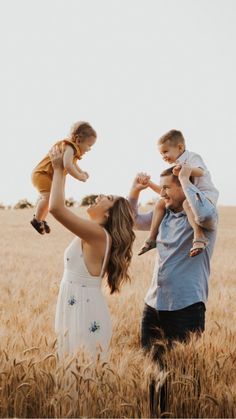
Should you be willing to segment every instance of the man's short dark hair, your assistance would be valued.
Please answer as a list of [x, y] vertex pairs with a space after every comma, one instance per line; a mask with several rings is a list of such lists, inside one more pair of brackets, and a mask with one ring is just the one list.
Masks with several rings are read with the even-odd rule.
[[[172, 178], [173, 182], [174, 182], [179, 186], [181, 186], [178, 176], [174, 175], [172, 171], [175, 166], [171, 166], [173, 167], [170, 167], [161, 172], [160, 177], [168, 176], [172, 176]], [[194, 183], [194, 179], [192, 176], [189, 178], [190, 182]]]
[[177, 184], [179, 186], [181, 186], [178, 176], [175, 176], [172, 171], [174, 166], [170, 167], [161, 172], [160, 176], [163, 177], [168, 176], [172, 176], [172, 178], [173, 182]]

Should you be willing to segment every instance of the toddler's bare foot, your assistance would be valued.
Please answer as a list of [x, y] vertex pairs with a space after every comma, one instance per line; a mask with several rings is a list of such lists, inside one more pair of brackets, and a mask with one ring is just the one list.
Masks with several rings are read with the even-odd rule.
[[208, 243], [208, 240], [205, 238], [194, 239], [193, 242], [193, 247], [190, 249], [189, 256], [192, 257], [199, 255], [206, 247]]
[[154, 248], [156, 248], [156, 241], [151, 239], [147, 239], [144, 244], [139, 251], [138, 255], [141, 255], [145, 253]]

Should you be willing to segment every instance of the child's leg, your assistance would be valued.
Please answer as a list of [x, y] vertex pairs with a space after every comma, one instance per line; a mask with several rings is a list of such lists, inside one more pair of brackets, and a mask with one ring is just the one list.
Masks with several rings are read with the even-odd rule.
[[139, 252], [138, 255], [140, 255], [156, 247], [156, 239], [158, 232], [160, 224], [164, 216], [165, 212], [165, 204], [163, 199], [160, 199], [157, 203], [154, 209], [153, 214], [151, 226], [149, 235]]
[[193, 257], [201, 253], [205, 248], [208, 242], [205, 236], [202, 228], [196, 223], [195, 219], [194, 214], [187, 200], [186, 199], [183, 203], [183, 207], [186, 213], [189, 223], [193, 229], [194, 233], [193, 246], [190, 250], [189, 256]]
[[156, 204], [153, 214], [151, 226], [149, 234], [149, 239], [152, 240], [156, 240], [160, 224], [164, 216], [166, 209], [165, 207], [165, 203], [163, 199], [160, 199]]
[[35, 215], [35, 217], [37, 221], [44, 221], [48, 213], [48, 209], [49, 203], [50, 192], [43, 192], [45, 193], [41, 193], [40, 197], [37, 203]]

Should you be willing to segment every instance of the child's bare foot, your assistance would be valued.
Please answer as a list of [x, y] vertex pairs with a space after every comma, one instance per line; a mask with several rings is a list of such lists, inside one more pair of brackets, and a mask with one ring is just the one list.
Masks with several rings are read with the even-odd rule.
[[45, 231], [44, 222], [42, 221], [38, 221], [35, 217], [30, 221], [32, 222], [30, 222], [33, 227], [37, 230], [40, 235], [41, 233], [41, 235], [45, 233]]
[[144, 244], [139, 251], [138, 255], [141, 255], [145, 253], [154, 248], [156, 248], [156, 241], [151, 239], [147, 239]]
[[192, 257], [199, 255], [206, 247], [208, 243], [208, 240], [205, 238], [194, 239], [193, 242], [193, 247], [190, 249], [189, 256]]

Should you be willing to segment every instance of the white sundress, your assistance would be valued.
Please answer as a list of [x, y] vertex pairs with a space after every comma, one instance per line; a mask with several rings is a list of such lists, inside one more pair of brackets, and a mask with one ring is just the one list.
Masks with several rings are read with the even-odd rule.
[[100, 276], [92, 276], [87, 268], [84, 260], [80, 237], [76, 237], [66, 249], [64, 255], [64, 272], [60, 287], [56, 308], [55, 325], [55, 331], [57, 336], [58, 350], [59, 357], [69, 354], [74, 354], [80, 349], [84, 350], [90, 354], [94, 359], [99, 351], [102, 357], [106, 358], [112, 333], [112, 327], [110, 314], [105, 297], [101, 290], [101, 286], [102, 278], [107, 261], [109, 250], [109, 236], [105, 229], [106, 237], [106, 249]]

